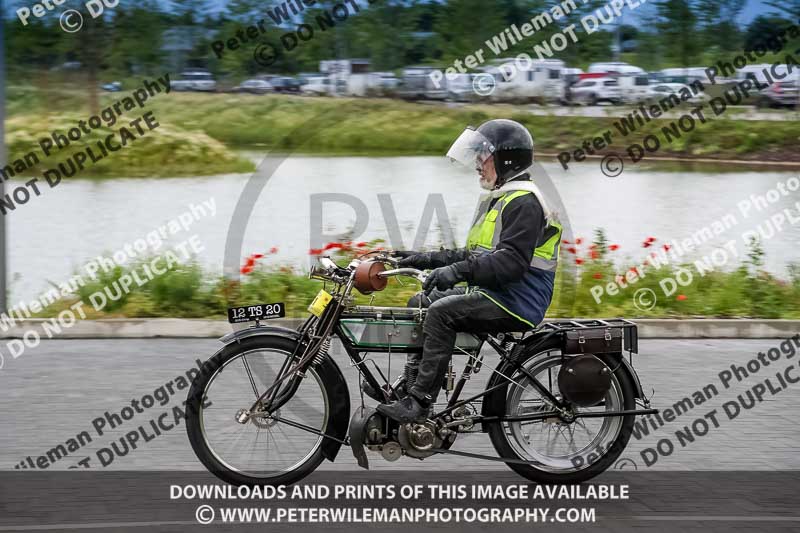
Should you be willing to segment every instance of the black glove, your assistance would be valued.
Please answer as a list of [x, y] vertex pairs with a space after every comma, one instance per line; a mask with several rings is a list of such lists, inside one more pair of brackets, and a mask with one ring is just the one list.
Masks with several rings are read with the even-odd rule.
[[428, 275], [422, 287], [425, 293], [428, 294], [435, 289], [443, 291], [451, 288], [459, 282], [464, 280], [453, 264], [433, 270], [429, 275]]
[[394, 256], [403, 257], [398, 263], [398, 266], [402, 268], [414, 268], [424, 270], [431, 267], [431, 253], [421, 253], [401, 251], [399, 252], [394, 252]]

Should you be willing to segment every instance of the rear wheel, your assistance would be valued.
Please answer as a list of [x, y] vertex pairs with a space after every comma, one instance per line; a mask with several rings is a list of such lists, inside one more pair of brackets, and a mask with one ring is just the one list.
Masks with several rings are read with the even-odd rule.
[[[531, 464], [506, 463], [511, 469], [530, 480], [542, 483], [578, 483], [588, 480], [609, 468], [619, 456], [627, 445], [635, 419], [634, 415], [608, 417], [577, 417], [569, 423], [558, 417], [534, 421], [500, 422], [492, 425], [489, 430], [492, 443], [501, 457], [525, 461]], [[548, 400], [532, 386], [533, 380], [518, 371], [512, 376], [517, 385], [510, 384], [504, 397], [499, 395], [493, 410], [511, 417], [554, 410]], [[609, 368], [617, 370], [612, 374], [611, 386], [600, 405], [586, 408], [575, 408], [576, 413], [628, 410], [635, 409], [634, 386], [626, 370], [609, 356], [597, 354]], [[522, 366], [556, 397], [562, 398], [558, 386], [558, 376], [562, 361], [560, 350], [555, 348], [520, 358]]]
[[[230, 483], [279, 485], [293, 483], [313, 472], [323, 459], [322, 437], [295, 424], [324, 433], [330, 420], [331, 404], [322, 375], [325, 371], [314, 367], [309, 368], [290, 399], [276, 410], [268, 410], [257, 407], [244, 424], [236, 419], [242, 409], [249, 410], [252, 404], [273, 384], [285, 362], [295, 351], [296, 343], [290, 339], [279, 337], [254, 337], [230, 344], [206, 362], [191, 387], [187, 401], [187, 430], [190, 442], [199, 460], [216, 476]], [[286, 386], [290, 380], [286, 380], [280, 387]]]

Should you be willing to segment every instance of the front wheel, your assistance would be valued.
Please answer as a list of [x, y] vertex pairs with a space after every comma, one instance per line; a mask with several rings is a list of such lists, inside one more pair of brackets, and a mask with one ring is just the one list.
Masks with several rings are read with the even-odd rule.
[[244, 424], [237, 419], [242, 409], [247, 410], [274, 382], [297, 348], [297, 343], [291, 339], [270, 336], [249, 338], [230, 344], [206, 362], [191, 386], [187, 401], [187, 433], [196, 455], [208, 470], [224, 481], [239, 485], [280, 485], [294, 483], [314, 471], [323, 459], [323, 437], [331, 417], [332, 404], [323, 376], [326, 366], [308, 368], [304, 378], [296, 376], [283, 382], [280, 388], [288, 387], [293, 379], [299, 380], [290, 388], [295, 388], [288, 400], [276, 409], [257, 407]]
[[[510, 468], [527, 479], [541, 483], [578, 483], [588, 480], [609, 468], [626, 447], [633, 427], [635, 415], [605, 417], [578, 417], [569, 423], [557, 417], [534, 421], [516, 421], [495, 423], [490, 426], [489, 431], [493, 445], [501, 457], [525, 461], [530, 464], [506, 463]], [[498, 397], [497, 411], [510, 417], [553, 410], [546, 398], [532, 386], [532, 379], [517, 370], [505, 395]], [[634, 385], [626, 370], [610, 356], [597, 354], [609, 368], [617, 370], [612, 374], [611, 385], [604, 398], [596, 407], [576, 408], [577, 413], [630, 410], [635, 409]], [[558, 399], [562, 396], [558, 387], [558, 376], [563, 358], [557, 347], [546, 351], [521, 357], [522, 366]]]

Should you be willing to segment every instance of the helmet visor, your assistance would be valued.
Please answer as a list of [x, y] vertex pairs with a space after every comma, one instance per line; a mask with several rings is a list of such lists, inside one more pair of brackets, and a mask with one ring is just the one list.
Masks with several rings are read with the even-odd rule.
[[483, 135], [472, 128], [468, 126], [456, 140], [447, 152], [446, 157], [463, 165], [470, 169], [477, 169], [481, 168], [485, 161], [491, 157], [495, 150], [494, 145]]

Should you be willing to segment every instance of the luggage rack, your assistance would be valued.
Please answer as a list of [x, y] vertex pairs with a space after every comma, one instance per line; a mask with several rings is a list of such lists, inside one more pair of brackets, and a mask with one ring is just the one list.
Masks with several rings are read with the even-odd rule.
[[547, 337], [568, 331], [579, 330], [600, 330], [612, 328], [616, 328], [623, 329], [623, 333], [624, 349], [631, 353], [638, 353], [638, 328], [637, 324], [629, 320], [621, 318], [612, 318], [610, 319], [593, 319], [555, 320], [540, 324], [536, 329], [532, 330], [530, 334], [534, 334], [542, 332], [548, 332]]

